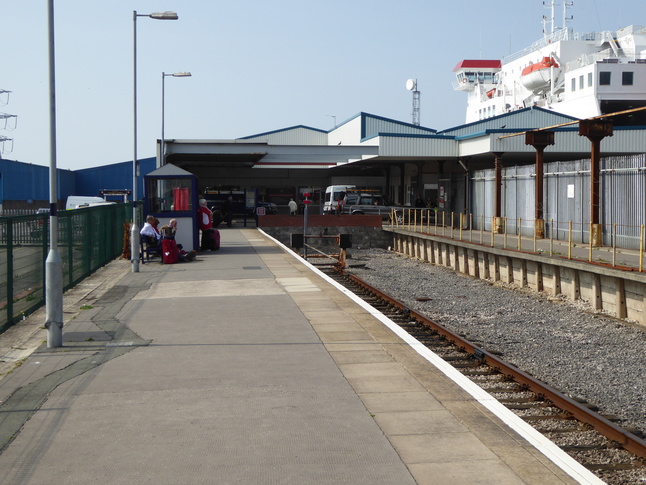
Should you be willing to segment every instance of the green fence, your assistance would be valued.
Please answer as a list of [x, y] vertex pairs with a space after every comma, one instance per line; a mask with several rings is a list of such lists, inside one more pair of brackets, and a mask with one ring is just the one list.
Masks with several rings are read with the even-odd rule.
[[[14, 217], [0, 217], [0, 333], [45, 303], [45, 263], [49, 249], [49, 214], [34, 214]], [[63, 283], [65, 291], [122, 253], [124, 241], [124, 225], [132, 220], [132, 205], [122, 203], [58, 212], [58, 250], [63, 263]]]

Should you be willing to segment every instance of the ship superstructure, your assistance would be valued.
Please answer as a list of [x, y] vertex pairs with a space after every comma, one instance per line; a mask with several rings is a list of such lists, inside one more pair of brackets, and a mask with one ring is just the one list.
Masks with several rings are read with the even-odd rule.
[[[527, 48], [502, 60], [463, 60], [455, 66], [456, 80], [453, 88], [467, 92], [468, 98], [466, 122], [469, 123], [528, 107], [537, 106], [578, 118], [586, 118], [638, 107], [646, 106], [646, 26], [632, 25], [613, 32], [595, 32], [584, 34], [577, 33], [566, 27], [547, 33], [544, 37]], [[637, 115], [633, 121], [636, 125], [645, 121]]]

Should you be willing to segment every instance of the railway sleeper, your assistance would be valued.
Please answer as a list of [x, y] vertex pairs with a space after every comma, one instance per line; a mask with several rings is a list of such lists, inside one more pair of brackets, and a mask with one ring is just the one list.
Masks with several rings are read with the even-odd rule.
[[474, 369], [464, 368], [459, 370], [463, 375], [471, 377], [482, 376], [487, 376], [499, 374], [496, 370], [491, 368], [478, 370]]
[[504, 406], [511, 405], [523, 405], [529, 403], [537, 403], [535, 395], [530, 397], [507, 398], [496, 398], [496, 400], [506, 405]]
[[549, 428], [542, 428], [535, 426], [536, 431], [540, 432], [542, 434], [560, 434], [579, 433], [586, 430], [579, 425], [570, 427], [553, 429]]
[[[530, 410], [540, 408], [546, 406], [545, 401], [537, 400], [522, 402], [517, 404], [513, 403], [505, 404], [506, 407], [512, 410]], [[523, 420], [529, 416], [522, 416]], [[557, 415], [551, 415], [550, 417], [554, 418]]]
[[476, 369], [480, 368], [477, 374], [481, 374], [484, 370], [485, 374], [489, 372], [490, 368], [482, 368], [481, 363], [477, 361], [470, 361], [465, 358], [452, 358], [448, 357], [446, 358], [442, 358], [446, 361], [450, 361], [452, 366], [458, 369], [466, 369], [464, 370], [472, 369]]
[[632, 461], [634, 462], [629, 462], [609, 464], [586, 464], [585, 466], [588, 470], [593, 471], [611, 471], [632, 470], [644, 468], [646, 465], [637, 461]]
[[557, 413], [559, 414], [541, 415], [532, 415], [520, 416], [524, 421], [531, 422], [538, 421], [557, 420], [561, 420], [576, 421], [573, 416], [563, 413]]

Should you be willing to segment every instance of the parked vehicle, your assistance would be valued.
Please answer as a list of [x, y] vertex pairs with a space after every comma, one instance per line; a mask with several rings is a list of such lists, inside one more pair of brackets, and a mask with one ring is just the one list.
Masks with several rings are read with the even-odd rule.
[[345, 213], [353, 215], [380, 215], [383, 220], [389, 220], [393, 211], [397, 212], [397, 217], [401, 217], [402, 209], [391, 206], [381, 194], [375, 193], [364, 193], [360, 192], [355, 194], [348, 194], [344, 210]]
[[100, 197], [84, 196], [68, 196], [66, 204], [66, 210], [75, 209], [86, 207], [101, 205], [111, 205], [116, 203], [114, 202], [107, 202], [104, 198]]
[[265, 215], [274, 215], [279, 214], [278, 207], [275, 203], [265, 202], [258, 202], [256, 207], [247, 207], [247, 216], [253, 216], [256, 214], [257, 208], [265, 208]]
[[339, 209], [339, 200], [345, 200], [348, 191], [355, 188], [355, 185], [333, 185], [327, 187], [325, 193], [323, 209], [323, 214], [327, 215], [332, 214], [336, 214]]

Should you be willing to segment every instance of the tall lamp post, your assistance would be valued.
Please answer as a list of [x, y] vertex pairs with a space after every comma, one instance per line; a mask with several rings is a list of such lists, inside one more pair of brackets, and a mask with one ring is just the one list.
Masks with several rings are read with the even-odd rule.
[[133, 131], [134, 143], [133, 166], [133, 208], [131, 234], [131, 254], [132, 272], [139, 272], [139, 252], [140, 236], [137, 221], [137, 180], [138, 172], [137, 147], [137, 17], [147, 17], [158, 20], [178, 20], [178, 13], [167, 11], [148, 14], [138, 14], [137, 11], [133, 11], [133, 88], [134, 126]]
[[165, 118], [164, 114], [165, 112], [165, 78], [170, 76], [175, 77], [190, 77], [193, 75], [189, 72], [184, 72], [168, 73], [162, 72], [162, 95], [161, 114], [162, 118], [161, 122], [161, 138], [160, 157], [161, 165], [165, 165], [165, 141], [164, 132]]
[[[53, 0], [48, 0], [49, 88], [50, 130], [50, 169], [49, 174], [50, 196], [50, 248], [45, 265], [46, 275], [45, 288], [46, 310], [47, 348], [56, 348], [62, 346], [63, 310], [62, 260], [58, 251], [58, 233], [57, 210], [58, 191], [56, 159], [56, 113], [55, 90], [55, 62], [54, 7]], [[10, 299], [14, 295], [8, 295]]]

